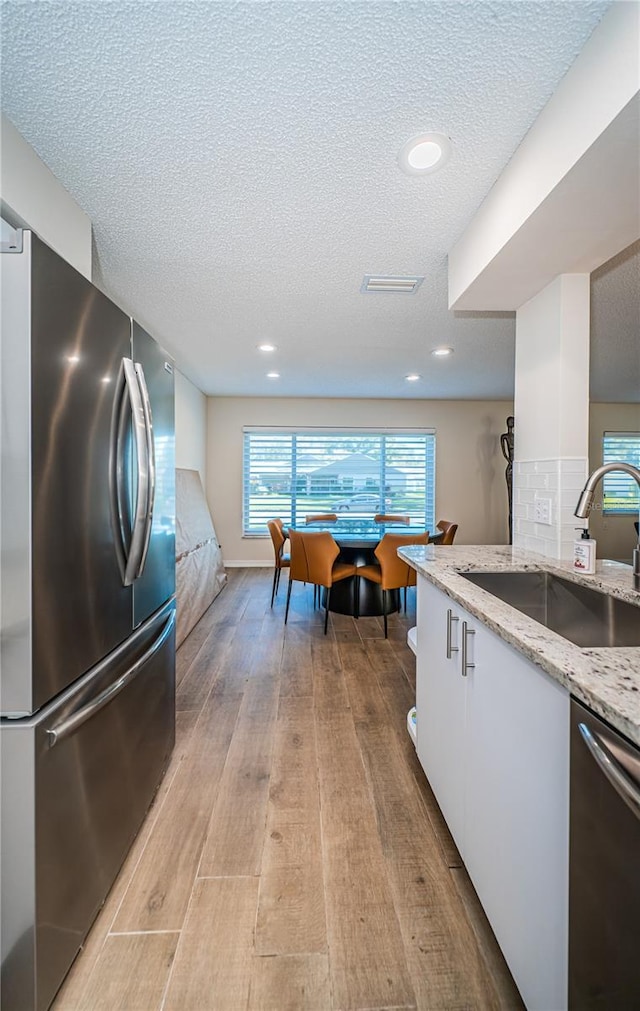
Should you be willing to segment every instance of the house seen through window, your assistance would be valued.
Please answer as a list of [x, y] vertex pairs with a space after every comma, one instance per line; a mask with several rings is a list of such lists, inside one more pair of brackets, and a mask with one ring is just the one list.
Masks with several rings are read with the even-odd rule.
[[243, 503], [243, 535], [265, 535], [267, 520], [278, 515], [285, 524], [303, 524], [306, 514], [334, 512], [354, 531], [370, 524], [375, 513], [401, 513], [410, 515], [412, 525], [433, 530], [435, 525], [435, 433], [431, 431], [391, 431], [379, 432], [316, 429], [312, 431], [253, 428], [244, 430]]

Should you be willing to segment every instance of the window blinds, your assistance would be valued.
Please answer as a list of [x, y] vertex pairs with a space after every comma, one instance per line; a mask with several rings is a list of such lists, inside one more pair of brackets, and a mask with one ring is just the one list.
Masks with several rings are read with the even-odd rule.
[[367, 431], [320, 429], [310, 431], [283, 429], [250, 428], [244, 430], [243, 485], [243, 534], [264, 536], [268, 519], [278, 515], [285, 523], [303, 523], [307, 513], [338, 512], [346, 515], [369, 517], [378, 512], [404, 513], [410, 515], [412, 523], [433, 530], [435, 525], [435, 433], [431, 431]]
[[[638, 486], [632, 477], [621, 471], [614, 471], [603, 476], [603, 512], [609, 514], [637, 514], [640, 507]], [[640, 433], [605, 432], [603, 438], [603, 463], [626, 462], [640, 469]]]

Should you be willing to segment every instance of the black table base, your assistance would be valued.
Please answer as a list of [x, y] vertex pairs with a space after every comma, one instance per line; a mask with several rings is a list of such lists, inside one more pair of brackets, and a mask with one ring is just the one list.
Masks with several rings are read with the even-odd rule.
[[[329, 610], [336, 613], [350, 615], [357, 614], [362, 617], [382, 616], [384, 612], [383, 599], [383, 592], [380, 585], [360, 577], [353, 577], [339, 581], [331, 589]], [[340, 545], [340, 561], [358, 566], [377, 563], [374, 553], [376, 544], [366, 543], [350, 546]], [[399, 590], [387, 591], [387, 613], [396, 613], [400, 606]], [[354, 582], [356, 583], [357, 601], [357, 611], [354, 611]]]
[[[383, 592], [380, 585], [367, 580], [356, 577], [351, 577], [334, 584], [331, 590], [329, 611], [336, 613], [354, 616], [354, 582], [357, 587], [357, 616], [362, 617], [382, 616], [384, 612], [383, 601]], [[400, 591], [396, 590], [387, 591], [387, 614], [394, 613], [400, 609]], [[326, 591], [322, 592], [322, 605], [325, 605]]]

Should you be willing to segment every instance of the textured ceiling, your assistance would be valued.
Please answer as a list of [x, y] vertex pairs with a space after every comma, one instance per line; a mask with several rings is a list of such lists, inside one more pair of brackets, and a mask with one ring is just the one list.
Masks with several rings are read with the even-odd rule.
[[[512, 397], [515, 324], [512, 315], [455, 313], [447, 309], [447, 254], [609, 6], [609, 2], [175, 2], [4, 3], [2, 7], [2, 91], [4, 111], [94, 222], [96, 278], [106, 291], [165, 344], [185, 374], [208, 394], [374, 397]], [[425, 177], [405, 177], [397, 167], [396, 155], [409, 136], [438, 129], [452, 137], [452, 158], [441, 172]], [[415, 295], [360, 294], [364, 274], [424, 274], [426, 279]], [[436, 361], [428, 352], [441, 343], [456, 349], [451, 359]], [[279, 346], [268, 362], [255, 349], [261, 339]], [[410, 385], [402, 377], [413, 370], [424, 377]], [[282, 373], [276, 382], [264, 378], [269, 367]]]

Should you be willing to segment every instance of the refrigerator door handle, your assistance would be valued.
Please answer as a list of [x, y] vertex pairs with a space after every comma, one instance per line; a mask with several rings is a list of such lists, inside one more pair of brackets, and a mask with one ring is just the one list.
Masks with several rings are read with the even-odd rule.
[[147, 522], [150, 474], [149, 470], [147, 425], [142, 395], [135, 366], [132, 360], [125, 358], [123, 362], [125, 378], [131, 404], [133, 433], [136, 447], [137, 478], [136, 499], [130, 550], [125, 569], [123, 582], [125, 586], [131, 585], [138, 576], [142, 557], [145, 550], [145, 538], [147, 531]]
[[161, 633], [152, 644], [138, 660], [114, 682], [89, 702], [73, 713], [54, 727], [46, 731], [50, 749], [72, 734], [81, 726], [93, 717], [131, 683], [151, 658], [164, 644], [171, 632], [175, 621], [176, 611], [172, 610]]
[[125, 456], [127, 425], [130, 413], [123, 359], [121, 362], [115, 387], [111, 425], [109, 469], [109, 488], [114, 545], [121, 577], [123, 581], [130, 548], [130, 540], [129, 505], [126, 492], [127, 484], [125, 477]]
[[148, 476], [145, 529], [140, 559], [136, 573], [136, 577], [140, 576], [144, 569], [151, 536], [156, 484], [155, 448], [154, 444], [153, 427], [150, 399], [142, 365], [136, 362], [135, 370], [140, 388], [146, 435], [147, 447], [147, 458]]

